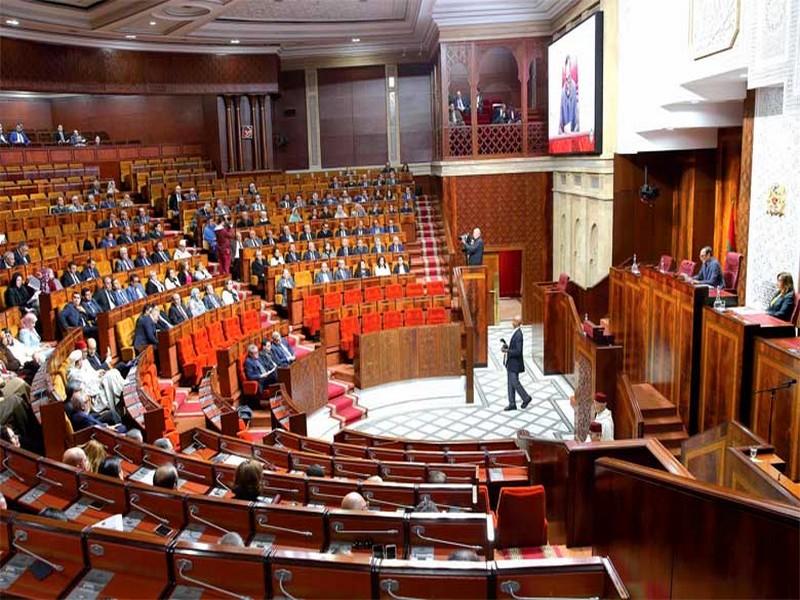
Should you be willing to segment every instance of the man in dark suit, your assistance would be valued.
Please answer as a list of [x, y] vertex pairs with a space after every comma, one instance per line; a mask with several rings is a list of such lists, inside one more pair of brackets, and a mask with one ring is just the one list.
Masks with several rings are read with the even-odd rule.
[[282, 337], [278, 331], [274, 331], [272, 334], [271, 344], [272, 358], [277, 365], [281, 367], [286, 366], [295, 361], [296, 358], [294, 353], [287, 341]]
[[317, 251], [313, 242], [309, 242], [307, 249], [303, 254], [302, 261], [312, 261], [319, 260], [320, 256], [318, 251]]
[[158, 263], [162, 263], [170, 261], [170, 257], [168, 253], [164, 250], [163, 242], [157, 242], [156, 249], [150, 258], [151, 262], [154, 264]]
[[116, 238], [117, 245], [130, 244], [135, 243], [132, 235], [131, 226], [125, 226], [122, 233]]
[[350, 271], [347, 267], [345, 263], [344, 259], [339, 259], [338, 263], [337, 268], [334, 273], [334, 281], [342, 281], [351, 279], [352, 275]]
[[256, 251], [254, 260], [250, 263], [250, 271], [252, 275], [257, 277], [260, 285], [264, 282], [268, 266], [263, 257], [263, 253], [261, 249], [257, 249]]
[[523, 399], [521, 406], [524, 410], [531, 401], [531, 397], [524, 389], [519, 380], [519, 373], [524, 372], [523, 341], [523, 335], [520, 327], [522, 319], [518, 314], [512, 321], [513, 332], [508, 345], [503, 344], [502, 351], [505, 355], [504, 362], [507, 372], [509, 404], [503, 409], [508, 411], [517, 409], [516, 402], [516, 393]]
[[211, 310], [222, 307], [223, 303], [220, 297], [215, 293], [214, 288], [212, 284], [207, 284], [205, 290], [205, 294], [203, 300], [204, 305], [207, 310]]
[[333, 279], [326, 261], [321, 264], [320, 271], [315, 275], [314, 284], [329, 283], [334, 280]]
[[330, 229], [327, 223], [324, 223], [322, 229], [319, 233], [317, 237], [319, 238], [317, 239], [326, 239], [331, 238], [333, 237], [333, 233]]
[[73, 262], [70, 262], [64, 272], [61, 278], [62, 286], [66, 288], [81, 283], [81, 278], [78, 272], [77, 264]]
[[156, 330], [155, 320], [159, 311], [157, 306], [147, 305], [142, 314], [137, 321], [134, 334], [134, 348], [137, 353], [142, 351], [147, 345], [157, 347], [158, 341]]
[[189, 319], [188, 312], [183, 305], [179, 294], [173, 294], [171, 304], [168, 313], [169, 322], [173, 325], [177, 325]]
[[72, 299], [70, 303], [64, 306], [59, 313], [59, 319], [63, 327], [69, 328], [78, 327], [82, 328], [85, 336], [89, 336], [93, 337], [97, 335], [97, 329], [90, 321], [81, 305], [81, 294], [76, 291], [72, 294]]
[[115, 308], [116, 304], [113, 297], [113, 280], [109, 277], [105, 277], [103, 280], [103, 287], [95, 292], [94, 299], [100, 307], [102, 312], [107, 312]]
[[62, 124], [59, 124], [55, 133], [53, 137], [53, 142], [59, 145], [69, 144], [69, 139], [65, 133]]
[[119, 258], [115, 262], [114, 268], [114, 272], [123, 272], [130, 271], [134, 269], [134, 263], [130, 260], [127, 247], [121, 247], [119, 250]]
[[81, 288], [81, 295], [82, 299], [80, 305], [88, 319], [93, 322], [96, 321], [98, 315], [102, 310], [99, 304], [94, 299], [92, 295], [92, 290], [87, 287]]
[[394, 236], [391, 244], [389, 245], [388, 250], [393, 253], [400, 252], [404, 252], [404, 245], [400, 241], [399, 236]]
[[302, 241], [310, 242], [314, 239], [314, 235], [311, 230], [310, 225], [306, 223], [303, 227], [303, 231], [298, 238]]
[[146, 248], [140, 248], [138, 252], [138, 257], [134, 260], [134, 264], [136, 268], [150, 266], [152, 263], [148, 257]]
[[341, 243], [341, 247], [338, 249], [337, 254], [338, 257], [347, 257], [352, 254], [352, 250], [350, 247], [348, 238], [344, 238]]
[[158, 275], [156, 271], [152, 271], [149, 275], [148, 280], [146, 283], [145, 288], [146, 293], [149, 295], [160, 293], [165, 291], [165, 285], [158, 280]]
[[247, 380], [258, 382], [260, 392], [263, 392], [270, 384], [275, 382], [276, 378], [276, 368], [273, 363], [273, 370], [268, 370], [260, 358], [257, 344], [251, 344], [248, 348], [248, 354], [244, 363], [244, 369]]
[[93, 338], [88, 338], [85, 343], [87, 344], [85, 360], [97, 371], [109, 371], [111, 367], [108, 362], [108, 359], [102, 359], [97, 352], [97, 341]]
[[359, 255], [368, 254], [370, 249], [364, 243], [362, 239], [357, 239], [356, 246], [353, 251], [353, 254]]
[[481, 230], [476, 227], [473, 231], [471, 236], [465, 236], [462, 240], [462, 248], [466, 256], [468, 266], [478, 266], [482, 264], [484, 249], [484, 242], [481, 236]]
[[100, 278], [100, 274], [96, 266], [95, 260], [90, 258], [87, 262], [81, 274], [81, 280], [85, 282], [91, 280]]
[[147, 294], [140, 281], [139, 275], [133, 274], [129, 280], [129, 284], [125, 291], [128, 297], [129, 302], [134, 302], [144, 298]]
[[18, 246], [14, 253], [15, 259], [15, 263], [17, 266], [21, 265], [30, 264], [31, 262], [30, 252], [27, 243], [23, 242], [18, 245]]
[[300, 256], [298, 253], [294, 244], [290, 244], [289, 248], [284, 256], [284, 260], [286, 264], [296, 263], [300, 261]]
[[168, 210], [175, 212], [178, 212], [180, 205], [183, 200], [181, 186], [177, 184], [174, 189], [174, 192], [169, 195], [168, 200]]
[[707, 285], [711, 287], [724, 287], [724, 280], [721, 266], [718, 260], [713, 256], [711, 247], [706, 246], [700, 250], [700, 258], [702, 265], [699, 273], [692, 278], [696, 284]]

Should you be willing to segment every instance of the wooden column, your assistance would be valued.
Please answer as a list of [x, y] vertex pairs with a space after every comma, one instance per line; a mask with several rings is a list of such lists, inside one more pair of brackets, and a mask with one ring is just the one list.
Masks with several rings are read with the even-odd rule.
[[233, 171], [237, 170], [237, 164], [236, 153], [234, 145], [234, 124], [232, 104], [232, 96], [224, 95], [225, 111], [227, 159], [226, 171]]
[[261, 95], [259, 99], [260, 118], [262, 134], [261, 139], [261, 153], [263, 164], [262, 168], [273, 171], [275, 167], [272, 125], [272, 101], [270, 95]]
[[251, 122], [253, 129], [253, 137], [252, 141], [253, 149], [253, 166], [255, 170], [263, 170], [263, 166], [261, 148], [261, 138], [263, 134], [259, 116], [258, 100], [258, 96], [250, 94], [249, 99]]
[[526, 43], [518, 46], [515, 56], [518, 66], [518, 77], [521, 87], [520, 104], [519, 108], [522, 122], [522, 154], [527, 155], [529, 151], [528, 146], [528, 86], [530, 73], [529, 72], [529, 60]]
[[233, 101], [235, 109], [235, 125], [234, 129], [235, 141], [235, 146], [237, 154], [237, 170], [242, 170], [244, 161], [243, 144], [241, 138], [241, 127], [242, 123], [241, 118], [241, 96], [234, 96]]
[[[477, 55], [476, 43], [469, 43], [468, 63], [468, 74], [470, 85], [470, 95], [474, 97], [474, 91], [477, 86], [478, 70], [476, 53]], [[471, 122], [471, 140], [472, 154], [473, 158], [478, 158], [478, 133], [477, 112], [476, 107], [472, 107], [471, 111], [472, 115]]]
[[487, 280], [487, 270], [485, 266], [462, 267], [464, 284], [470, 311], [472, 315], [475, 327], [474, 354], [474, 365], [482, 367], [486, 366], [488, 358], [488, 334], [487, 330], [488, 324], [489, 296], [488, 292], [489, 286]]

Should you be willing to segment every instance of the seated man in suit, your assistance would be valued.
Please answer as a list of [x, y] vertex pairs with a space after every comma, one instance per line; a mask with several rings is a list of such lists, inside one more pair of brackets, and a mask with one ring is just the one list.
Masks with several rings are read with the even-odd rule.
[[99, 313], [103, 312], [101, 307], [93, 297], [92, 289], [85, 287], [81, 289], [81, 295], [82, 299], [80, 304], [84, 311], [84, 313], [90, 322], [94, 323], [96, 320]]
[[17, 248], [14, 252], [15, 260], [15, 265], [25, 265], [31, 263], [31, 258], [29, 248], [27, 242], [21, 242]]
[[144, 242], [149, 241], [150, 237], [148, 232], [146, 226], [142, 224], [137, 226], [136, 231], [133, 236], [134, 242]]
[[138, 225], [144, 224], [145, 225], [150, 224], [151, 218], [147, 211], [147, 209], [143, 207], [140, 207], [135, 217], [134, 218], [134, 222]]
[[323, 262], [321, 265], [320, 270], [315, 276], [314, 281], [315, 284], [328, 283], [332, 281], [333, 279], [327, 262]]
[[310, 242], [314, 240], [314, 235], [311, 229], [310, 224], [307, 223], [303, 225], [303, 231], [298, 238], [302, 241]]
[[151, 271], [148, 276], [148, 280], [145, 285], [145, 290], [148, 296], [149, 295], [160, 293], [165, 291], [165, 285], [158, 280], [158, 271]]
[[271, 345], [272, 357], [275, 363], [280, 367], [287, 366], [296, 360], [294, 352], [286, 339], [281, 337], [280, 333], [277, 331], [273, 331], [271, 338]]
[[287, 264], [295, 263], [300, 261], [300, 255], [297, 251], [296, 247], [294, 243], [291, 243], [284, 257], [284, 262]]
[[713, 256], [711, 247], [707, 246], [700, 250], [700, 259], [702, 263], [700, 271], [697, 275], [692, 278], [693, 282], [698, 285], [707, 285], [715, 288], [724, 286], [724, 282], [721, 265], [717, 259]]
[[26, 146], [30, 144], [30, 141], [27, 135], [24, 131], [22, 123], [17, 123], [15, 130], [10, 133], [8, 137], [9, 144], [14, 145], [24, 145]]
[[159, 319], [160, 311], [157, 306], [151, 304], [147, 304], [137, 321], [135, 328], [133, 345], [138, 354], [149, 345], [157, 349], [158, 343], [156, 321]]
[[135, 267], [133, 261], [130, 260], [127, 247], [124, 246], [119, 248], [119, 258], [115, 261], [114, 268], [114, 272], [124, 272], [133, 270]]
[[250, 229], [248, 233], [248, 237], [244, 240], [243, 245], [246, 248], [258, 248], [263, 246], [261, 239], [257, 237], [255, 230]]
[[62, 276], [60, 280], [64, 288], [66, 288], [81, 283], [81, 278], [78, 272], [78, 268], [75, 262], [70, 261]]
[[87, 316], [86, 312], [81, 305], [81, 294], [77, 291], [73, 291], [71, 302], [63, 307], [59, 314], [59, 318], [63, 326], [68, 328], [79, 327], [83, 329], [84, 335], [93, 337], [97, 335], [97, 329]]
[[322, 228], [316, 237], [319, 239], [327, 239], [333, 237], [333, 233], [330, 229], [328, 223], [324, 223]]
[[109, 371], [111, 368], [110, 354], [103, 358], [97, 353], [97, 341], [93, 338], [90, 337], [84, 342], [86, 346], [85, 351], [85, 360], [97, 371]]
[[121, 234], [117, 237], [116, 242], [118, 246], [124, 244], [130, 244], [134, 243], [132, 232], [130, 226], [124, 226]]
[[81, 274], [81, 281], [87, 281], [101, 278], [100, 277], [100, 274], [94, 259], [89, 258]]
[[408, 274], [410, 271], [409, 264], [405, 263], [404, 259], [402, 255], [397, 257], [397, 261], [393, 268], [393, 274], [400, 275], [404, 274]]
[[353, 236], [361, 236], [369, 234], [369, 230], [365, 227], [363, 220], [358, 220], [355, 228], [351, 232]]
[[295, 241], [294, 237], [288, 225], [284, 225], [282, 232], [280, 236], [279, 241], [283, 243], [291, 243]]
[[259, 386], [259, 391], [263, 392], [269, 385], [277, 380], [277, 368], [274, 364], [271, 370], [266, 368], [259, 355], [259, 347], [255, 344], [248, 345], [248, 353], [244, 363], [244, 369], [247, 380], [258, 382]]
[[404, 245], [400, 241], [399, 236], [394, 236], [391, 243], [388, 248], [389, 252], [395, 253], [404, 251]]
[[318, 251], [316, 249], [314, 242], [309, 242], [307, 249], [303, 254], [302, 259], [304, 261], [312, 261], [319, 260], [320, 256]]
[[99, 248], [112, 248], [118, 246], [113, 232], [109, 231], [106, 235], [101, 241], [98, 245]]
[[223, 303], [222, 299], [215, 293], [214, 286], [210, 283], [205, 286], [205, 292], [203, 300], [206, 309], [211, 310], [222, 307]]
[[64, 145], [69, 143], [69, 138], [64, 131], [63, 125], [58, 123], [57, 129], [53, 136], [53, 142], [59, 145]]
[[156, 245], [156, 248], [150, 258], [151, 263], [155, 264], [158, 263], [162, 263], [170, 261], [170, 255], [165, 251], [163, 242], [158, 241]]
[[399, 228], [395, 223], [393, 219], [389, 219], [386, 227], [385, 230], [386, 233], [400, 233], [400, 229]]
[[144, 298], [147, 294], [144, 287], [140, 282], [140, 276], [134, 273], [129, 279], [129, 283], [125, 291], [129, 299], [129, 302], [133, 302]]
[[94, 295], [94, 299], [100, 307], [102, 312], [107, 312], [116, 308], [116, 304], [113, 298], [113, 282], [111, 277], [103, 277], [103, 287], [97, 290]]
[[358, 239], [356, 242], [356, 246], [353, 250], [353, 254], [358, 255], [369, 254], [369, 249], [362, 239]]
[[334, 273], [334, 281], [341, 281], [350, 279], [352, 276], [351, 271], [347, 267], [344, 259], [339, 259], [337, 264], [337, 268]]
[[129, 298], [122, 286], [122, 285], [119, 279], [113, 279], [112, 286], [113, 292], [112, 296], [117, 306], [121, 306], [126, 304], [130, 302]]
[[258, 278], [259, 286], [263, 284], [268, 267], [267, 263], [264, 259], [262, 250], [258, 248], [255, 253], [255, 257], [250, 266], [250, 274]]
[[341, 243], [341, 247], [337, 250], [337, 256], [342, 257], [346, 257], [352, 255], [352, 250], [350, 247], [350, 242], [348, 238], [344, 238]]
[[387, 248], [380, 237], [381, 236], [376, 236], [375, 239], [374, 244], [371, 251], [374, 254], [383, 254], [387, 252]]
[[162, 224], [160, 222], [154, 224], [148, 236], [152, 239], [163, 239], [164, 235], [163, 228]]
[[176, 293], [172, 295], [170, 307], [168, 313], [169, 322], [173, 325], [177, 325], [189, 319], [188, 310], [183, 305], [180, 295]]
[[133, 261], [136, 268], [150, 266], [152, 263], [148, 256], [146, 248], [143, 247], [139, 249], [137, 258]]
[[795, 292], [792, 275], [787, 272], [778, 273], [777, 280], [777, 290], [767, 306], [766, 312], [775, 317], [787, 321], [791, 320], [795, 307]]
[[369, 231], [370, 234], [375, 235], [383, 233], [383, 228], [382, 228], [377, 220], [373, 220], [371, 225]]

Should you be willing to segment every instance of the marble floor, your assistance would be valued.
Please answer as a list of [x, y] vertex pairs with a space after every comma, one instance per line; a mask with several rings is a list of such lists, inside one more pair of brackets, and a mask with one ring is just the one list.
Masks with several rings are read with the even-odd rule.
[[[531, 349], [541, 345], [532, 327], [523, 327], [525, 359], [525, 372], [520, 375], [520, 381], [533, 399], [526, 409], [506, 412], [502, 410], [508, 403], [506, 373], [503, 367], [500, 338], [509, 339], [511, 332], [510, 322], [489, 328], [489, 355], [487, 367], [475, 370], [475, 404], [465, 404], [465, 377], [425, 379], [384, 385], [357, 392], [360, 405], [369, 409], [368, 417], [352, 425], [353, 429], [367, 431], [377, 434], [436, 440], [511, 438], [519, 429], [527, 429], [532, 435], [553, 439], [570, 438], [573, 431], [573, 413], [568, 400], [573, 391], [570, 385], [562, 376], [544, 376], [539, 365], [531, 357]], [[331, 440], [338, 428], [327, 416], [327, 409], [322, 409], [308, 419], [308, 433], [312, 436]]]

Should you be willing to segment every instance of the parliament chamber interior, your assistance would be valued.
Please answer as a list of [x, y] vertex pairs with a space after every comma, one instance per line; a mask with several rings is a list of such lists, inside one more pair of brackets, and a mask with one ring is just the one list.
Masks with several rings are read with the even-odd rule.
[[800, 1], [714, 0], [1, 0], [0, 16], [0, 598], [260, 599], [799, 598], [800, 594], [800, 125]]

